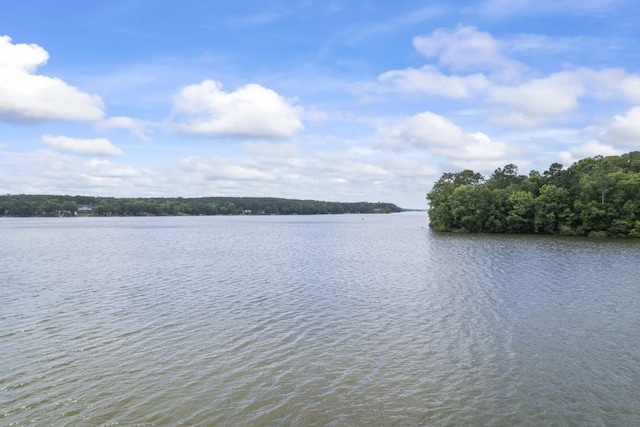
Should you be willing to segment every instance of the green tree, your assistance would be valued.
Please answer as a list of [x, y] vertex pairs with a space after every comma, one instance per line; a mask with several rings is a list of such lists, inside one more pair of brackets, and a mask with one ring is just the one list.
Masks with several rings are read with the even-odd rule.
[[540, 195], [535, 199], [534, 208], [534, 228], [536, 232], [552, 234], [560, 231], [567, 235], [571, 228], [571, 222], [572, 214], [570, 208], [569, 190], [550, 184], [544, 184], [540, 191]]
[[535, 199], [533, 194], [528, 191], [519, 190], [510, 194], [508, 199], [510, 207], [506, 218], [507, 230], [511, 233], [530, 233], [534, 232]]
[[77, 204], [75, 201], [71, 200], [66, 200], [68, 201], [64, 201], [61, 205], [61, 210], [66, 211], [64, 212], [69, 212], [72, 214], [76, 212], [77, 212]]

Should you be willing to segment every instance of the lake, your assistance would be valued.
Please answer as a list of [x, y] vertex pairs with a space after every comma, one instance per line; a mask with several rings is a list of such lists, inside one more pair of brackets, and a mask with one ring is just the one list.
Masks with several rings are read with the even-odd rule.
[[76, 218], [0, 218], [0, 425], [210, 425], [233, 426], [293, 425], [369, 426], [373, 425], [486, 426], [640, 426], [640, 240], [437, 234], [428, 229], [426, 212], [383, 215]]

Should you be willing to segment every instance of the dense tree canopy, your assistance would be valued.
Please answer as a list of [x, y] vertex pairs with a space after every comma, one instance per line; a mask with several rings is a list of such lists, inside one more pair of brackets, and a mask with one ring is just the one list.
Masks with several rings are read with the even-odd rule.
[[541, 174], [533, 169], [528, 176], [518, 174], [518, 168], [512, 164], [496, 169], [488, 179], [470, 170], [443, 174], [427, 195], [429, 203], [430, 226], [437, 231], [506, 233], [530, 233], [571, 235], [624, 236], [640, 237], [640, 152], [636, 151], [622, 155], [605, 157], [599, 156], [580, 160], [565, 170], [560, 163], [554, 163]]
[[31, 195], [0, 195], [0, 216], [52, 216], [77, 215], [79, 205], [84, 205], [90, 209], [88, 214], [103, 216], [117, 215], [122, 216], [171, 215], [262, 215], [279, 214], [283, 215], [294, 214], [304, 215], [311, 214], [374, 213], [384, 213], [399, 212], [403, 210], [394, 204], [362, 202], [351, 203], [273, 198], [229, 197], [181, 198], [128, 198], [69, 196]]

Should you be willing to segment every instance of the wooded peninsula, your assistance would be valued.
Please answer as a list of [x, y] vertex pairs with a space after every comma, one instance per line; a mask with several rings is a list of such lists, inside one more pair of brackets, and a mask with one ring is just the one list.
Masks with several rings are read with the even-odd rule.
[[247, 197], [161, 198], [118, 198], [110, 197], [35, 195], [0, 195], [0, 216], [15, 216], [19, 217], [40, 216], [75, 216], [79, 215], [104, 216], [157, 216], [180, 215], [285, 215], [337, 214], [354, 213], [361, 214], [402, 212], [401, 208], [392, 203], [350, 202], [332, 202], [275, 198]]
[[640, 237], [640, 150], [617, 156], [599, 156], [583, 159], [564, 169], [560, 163], [554, 163], [543, 173], [533, 170], [527, 176], [518, 174], [517, 166], [510, 164], [498, 169], [487, 179], [470, 169], [455, 173], [444, 173], [428, 194], [430, 227], [437, 231], [464, 232], [607, 236], [621, 236]]

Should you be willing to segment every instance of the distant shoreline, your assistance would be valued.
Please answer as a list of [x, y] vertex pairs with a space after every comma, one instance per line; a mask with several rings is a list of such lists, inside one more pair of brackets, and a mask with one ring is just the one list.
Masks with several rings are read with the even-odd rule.
[[335, 214], [378, 214], [411, 211], [403, 209], [392, 203], [382, 202], [329, 202], [325, 201], [260, 197], [214, 197], [184, 198], [180, 197], [168, 198], [163, 197], [131, 198], [55, 195], [19, 195], [0, 195], [0, 217], [65, 217], [88, 216], [118, 216], [122, 217], [139, 216], [207, 216], [230, 215], [312, 215]]

